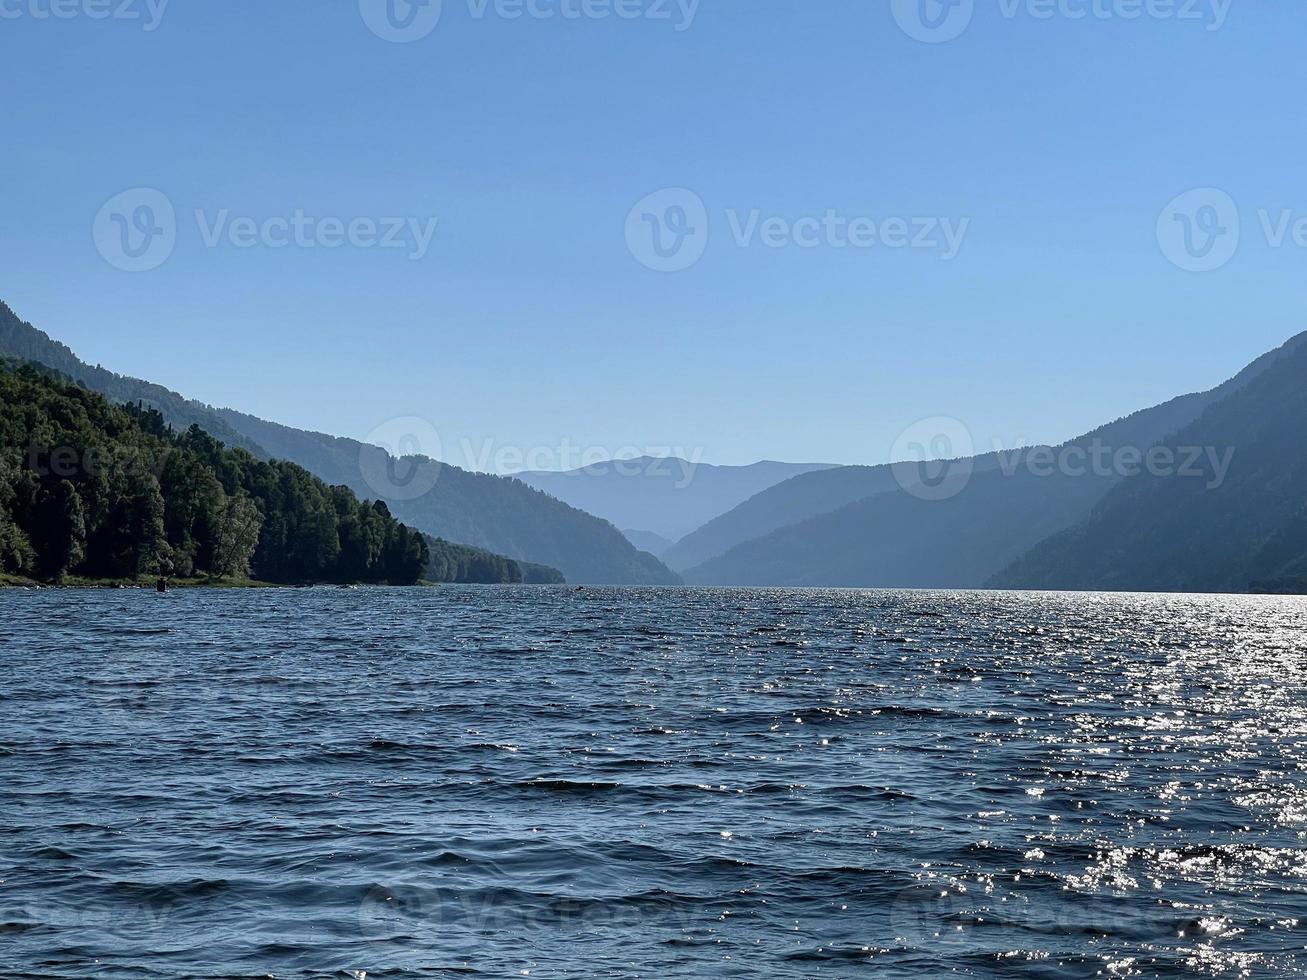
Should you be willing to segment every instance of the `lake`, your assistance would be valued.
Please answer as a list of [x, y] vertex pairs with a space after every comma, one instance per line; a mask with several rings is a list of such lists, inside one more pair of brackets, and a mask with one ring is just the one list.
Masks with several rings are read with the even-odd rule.
[[909, 592], [448, 587], [386, 590], [0, 591], [0, 812], [0, 969], [6, 977], [648, 977], [878, 977], [1303, 976], [1307, 964], [1307, 600], [1293, 598]]

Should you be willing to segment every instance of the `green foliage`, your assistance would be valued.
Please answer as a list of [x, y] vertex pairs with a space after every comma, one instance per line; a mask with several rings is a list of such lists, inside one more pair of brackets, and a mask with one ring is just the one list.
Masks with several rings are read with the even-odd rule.
[[518, 561], [518, 563], [522, 570], [524, 583], [538, 585], [566, 584], [566, 579], [561, 571], [549, 566], [534, 563]]
[[514, 560], [480, 549], [451, 543], [440, 539], [427, 538], [430, 555], [427, 577], [432, 581], [450, 583], [489, 584], [503, 583], [560, 584], [565, 581], [563, 574], [554, 568]]
[[0, 356], [46, 366], [103, 395], [115, 404], [138, 403], [158, 409], [175, 430], [185, 431], [195, 424], [215, 435], [228, 445], [247, 449], [258, 458], [267, 458], [267, 453], [255, 443], [228, 426], [212, 407], [184, 397], [159, 385], [114, 373], [100, 366], [91, 366], [81, 361], [69, 348], [20, 318], [4, 302], [0, 300]]
[[[519, 555], [563, 569], [572, 580], [618, 584], [678, 584], [680, 579], [656, 559], [635, 549], [613, 526], [514, 480], [443, 466], [434, 490], [416, 500], [391, 500], [396, 517], [423, 531], [505, 554]], [[56, 369], [117, 404], [136, 403], [160, 411], [161, 419], [183, 434], [197, 426], [229, 446], [244, 448], [260, 460], [273, 456], [299, 464], [328, 483], [346, 486], [361, 496], [376, 493], [360, 472], [360, 454], [368, 450], [359, 442], [291, 429], [225, 409], [218, 410], [146, 381], [123, 376], [84, 363], [67, 347], [21, 319], [0, 301], [0, 355]], [[342, 549], [373, 549], [378, 543], [351, 538], [340, 542]], [[273, 530], [281, 544], [299, 525], [298, 518]], [[170, 557], [177, 569], [185, 569], [188, 560], [199, 560], [184, 549]], [[543, 581], [553, 581], [558, 572], [542, 566]], [[353, 558], [340, 558], [347, 567], [358, 567], [358, 550]], [[3, 524], [0, 520], [0, 550], [3, 545]], [[320, 531], [327, 523], [319, 514]], [[524, 578], [531, 579], [522, 564]]]
[[[562, 570], [569, 581], [585, 583], [676, 585], [681, 580], [655, 557], [637, 550], [614, 526], [514, 479], [471, 472], [443, 463], [432, 490], [414, 499], [391, 499], [390, 504], [400, 519], [431, 534], [496, 553], [521, 556]], [[225, 409], [218, 411], [225, 423], [275, 456], [291, 459], [332, 482], [343, 484], [360, 493], [373, 492], [359, 463], [364, 453], [380, 455], [381, 451], [348, 439], [297, 430]], [[393, 464], [406, 469], [410, 461]]]
[[218, 513], [217, 527], [213, 537], [213, 553], [211, 567], [214, 574], [219, 577], [246, 578], [251, 575], [251, 563], [259, 542], [259, 534], [263, 521], [262, 513], [248, 497], [228, 497]]
[[384, 503], [361, 502], [345, 487], [330, 487], [293, 463], [259, 460], [243, 448], [230, 449], [196, 426], [179, 435], [172, 432], [158, 410], [141, 405], [120, 407], [77, 385], [29, 367], [4, 367], [0, 371], [0, 571], [57, 581], [68, 576], [135, 579], [144, 576], [256, 577], [270, 582], [361, 582], [411, 584], [423, 577], [430, 559], [424, 537], [393, 519]]

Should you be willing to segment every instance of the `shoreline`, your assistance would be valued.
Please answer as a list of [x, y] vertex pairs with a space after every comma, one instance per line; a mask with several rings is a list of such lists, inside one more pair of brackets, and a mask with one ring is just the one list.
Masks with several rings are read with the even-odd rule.
[[[347, 589], [369, 587], [413, 587], [434, 588], [442, 584], [423, 580], [408, 586], [392, 586], [387, 583], [343, 583], [327, 582], [305, 583], [280, 583], [249, 579], [223, 579], [189, 578], [190, 579], [167, 579], [167, 590], [208, 588], [225, 590], [240, 589], [298, 589], [323, 587]], [[59, 583], [41, 581], [0, 573], [0, 589], [67, 590], [142, 590], [155, 591], [158, 579], [89, 579], [72, 577]]]

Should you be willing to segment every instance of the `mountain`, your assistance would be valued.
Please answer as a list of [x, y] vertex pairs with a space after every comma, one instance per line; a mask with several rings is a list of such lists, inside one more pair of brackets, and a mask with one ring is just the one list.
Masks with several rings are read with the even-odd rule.
[[[681, 580], [656, 558], [638, 550], [610, 523], [574, 508], [515, 479], [474, 473], [446, 464], [416, 458], [392, 459], [382, 449], [349, 439], [295, 429], [224, 408], [218, 412], [227, 425], [261, 445], [274, 456], [296, 462], [327, 480], [384, 499], [399, 518], [435, 536], [560, 569], [570, 583], [678, 585]], [[390, 478], [377, 479], [377, 475], [391, 473], [403, 474], [430, 467], [432, 488], [411, 500], [406, 495], [377, 492]]]
[[850, 503], [898, 487], [889, 466], [846, 466], [796, 476], [759, 493], [682, 538], [660, 556], [671, 568], [682, 573], [728, 551], [738, 545], [813, 516], [834, 511]]
[[0, 445], [21, 450], [0, 455], [0, 573], [59, 582], [70, 576], [131, 581], [157, 576], [257, 579], [278, 583], [327, 582], [414, 583], [425, 573], [430, 557], [423, 535], [397, 522], [382, 503], [361, 502], [345, 487], [331, 487], [291, 462], [258, 460], [242, 448], [228, 448], [196, 426], [177, 434], [157, 410], [120, 406], [47, 368], [0, 366]]
[[[731, 551], [735, 547], [880, 494], [900, 492], [893, 465], [847, 466], [799, 475], [762, 492], [686, 536], [660, 556], [673, 569], [685, 573]], [[1207, 393], [1184, 396], [1082, 436], [1084, 442], [1104, 437], [1122, 445], [1156, 440], [1186, 423], [1222, 389]], [[998, 468], [999, 456], [995, 452], [972, 458], [973, 479]], [[711, 567], [724, 570], [726, 563]]]
[[671, 540], [653, 532], [633, 529], [623, 529], [622, 534], [635, 546], [639, 549], [660, 558], [673, 544]]
[[1307, 430], [1307, 346], [1299, 343], [1247, 385], [1207, 409], [1201, 416], [1164, 441], [1163, 448], [1178, 458], [1194, 447], [1214, 451], [1205, 459], [1228, 459], [1228, 470], [1204, 462], [1192, 476], [1163, 469], [1131, 476], [1115, 485], [1084, 520], [1035, 546], [991, 579], [993, 586], [1074, 590], [1236, 592], [1252, 589], [1279, 591], [1275, 583], [1302, 583], [1307, 576], [1307, 455], [1303, 451], [1303, 437]]
[[[1040, 447], [973, 458], [973, 473], [961, 492], [944, 500], [926, 499], [900, 489], [891, 466], [863, 468], [852, 474], [837, 470], [800, 477], [765, 492], [715, 523], [741, 525], [741, 513], [757, 522], [785, 520], [785, 504], [800, 519], [735, 546], [684, 573], [691, 584], [884, 586], [889, 587], [980, 587], [1035, 545], [1081, 521], [1125, 477], [1110, 461], [1117, 454], [1141, 453], [1194, 422], [1210, 407], [1238, 393], [1305, 345], [1302, 336], [1254, 362], [1236, 377], [1211, 391], [1183, 396], [1109, 424], [1058, 447]], [[872, 495], [805, 519], [803, 513], [872, 486], [879, 488]], [[1095, 456], [1106, 461], [1101, 468], [1091, 463]], [[1058, 459], [1068, 465], [1048, 465]]]
[[831, 468], [825, 464], [798, 464], [764, 461], [744, 466], [719, 466], [693, 462], [677, 457], [645, 457], [611, 460], [573, 470], [557, 472], [530, 471], [517, 474], [518, 479], [577, 508], [611, 521], [619, 528], [632, 528], [658, 535], [673, 542], [767, 488], [804, 473]]
[[[881, 493], [900, 490], [891, 465], [838, 467], [799, 475], [763, 491], [682, 538], [659, 556], [670, 568], [683, 573], [723, 555], [738, 546]], [[1100, 438], [1112, 440], [1118, 445], [1149, 445], [1189, 423], [1208, 405], [1256, 376], [1283, 353], [1301, 340], [1295, 337], [1285, 347], [1259, 357], [1235, 378], [1210, 391], [1182, 396], [1092, 432], [1068, 445]], [[978, 473], [997, 467], [997, 456], [991, 453], [973, 459], [974, 470]]]
[[118, 375], [99, 366], [91, 366], [80, 360], [69, 348], [18, 317], [5, 302], [0, 301], [0, 356], [40, 364], [53, 369], [103, 395], [115, 403], [139, 402], [160, 412], [177, 431], [185, 431], [196, 424], [227, 446], [244, 448], [258, 458], [268, 458], [263, 449], [228, 426], [211, 407], [184, 397], [157, 384]]
[[364, 475], [405, 470], [405, 462], [392, 460], [380, 449], [351, 440], [290, 428], [227, 409], [215, 409], [154, 384], [84, 364], [71, 350], [16, 316], [8, 306], [0, 302], [0, 355], [52, 367], [117, 403], [137, 402], [159, 411], [168, 423], [181, 432], [195, 424], [228, 446], [242, 447], [259, 459], [277, 458], [296, 463], [328, 483], [346, 486], [362, 497], [385, 499], [396, 515], [428, 535], [557, 569], [572, 582], [615, 584], [678, 584], [679, 578], [654, 557], [639, 551], [610, 523], [575, 509], [513, 479], [471, 473], [442, 463], [436, 483], [421, 498], [409, 500], [378, 493]]

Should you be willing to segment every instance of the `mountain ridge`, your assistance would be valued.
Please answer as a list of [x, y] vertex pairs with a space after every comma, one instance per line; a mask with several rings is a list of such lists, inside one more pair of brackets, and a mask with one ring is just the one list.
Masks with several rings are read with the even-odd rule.
[[757, 493], [797, 475], [831, 468], [831, 464], [809, 463], [786, 463], [767, 459], [741, 466], [702, 463], [676, 455], [646, 456], [605, 460], [575, 469], [560, 471], [522, 471], [515, 477], [575, 507], [610, 521], [617, 527], [637, 529], [674, 542]]
[[[428, 495], [426, 508], [414, 501], [387, 500], [387, 504], [410, 515], [406, 522], [430, 536], [561, 571], [569, 581], [581, 583], [676, 585], [681, 580], [657, 559], [638, 550], [611, 524], [552, 499], [517, 480], [469, 472], [441, 463], [440, 477]], [[330, 484], [343, 485], [368, 498], [386, 499], [364, 481], [359, 461], [385, 452], [350, 439], [295, 429], [232, 410], [216, 408], [185, 397], [162, 386], [84, 363], [71, 349], [20, 318], [0, 300], [0, 354], [37, 363], [59, 371], [118, 403], [139, 402], [156, 409], [180, 432], [194, 424], [229, 446], [243, 448], [259, 459], [279, 458], [298, 464]], [[278, 443], [267, 447], [258, 434]], [[378, 462], [384, 471], [389, 457]]]
[[992, 587], [1119, 591], [1243, 592], [1275, 582], [1302, 581], [1307, 575], [1307, 456], [1302, 453], [1301, 434], [1307, 430], [1307, 345], [1299, 343], [1249, 382], [1207, 408], [1194, 421], [1158, 445], [1173, 455], [1185, 447], [1199, 446], [1229, 453], [1226, 469], [1200, 468], [1188, 479], [1183, 472], [1141, 472], [1123, 479], [1106, 494], [1083, 520], [1032, 547], [985, 583]]
[[[978, 588], [1037, 543], [1074, 525], [1120, 480], [1118, 473], [1036, 475], [1031, 462], [1038, 446], [1003, 455], [990, 453], [972, 459], [975, 469], [962, 492], [946, 500], [922, 500], [899, 488], [891, 466], [870, 467], [854, 474], [821, 473], [795, 479], [853, 479], [852, 491], [875, 485], [878, 492], [796, 521], [736, 545], [683, 573], [688, 583], [706, 585], [832, 585], [882, 587]], [[1273, 366], [1303, 347], [1307, 334], [1301, 334], [1253, 361], [1231, 379], [1205, 392], [1190, 393], [1117, 419], [1046, 451], [1055, 454], [1072, 447], [1099, 445], [1147, 449], [1197, 419], [1210, 407], [1246, 387]], [[783, 484], [766, 494], [793, 496], [794, 489]]]

